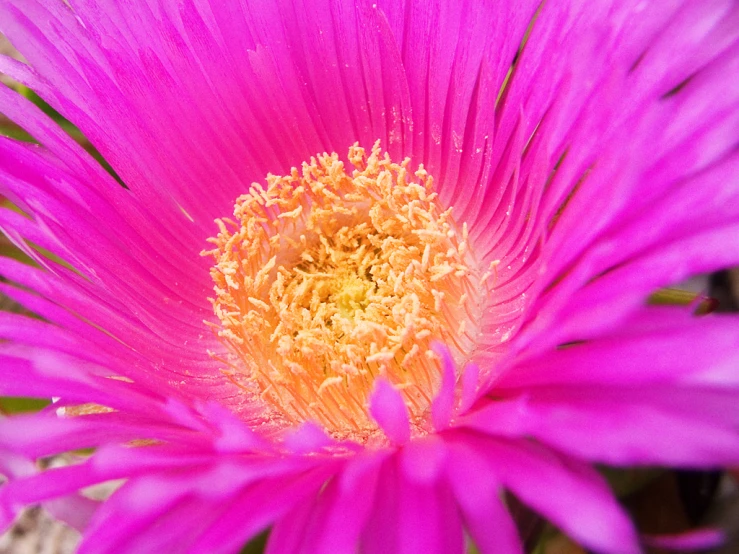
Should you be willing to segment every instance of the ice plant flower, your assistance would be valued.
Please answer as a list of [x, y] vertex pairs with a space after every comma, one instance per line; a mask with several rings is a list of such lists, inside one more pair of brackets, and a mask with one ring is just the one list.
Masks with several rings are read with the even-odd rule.
[[[122, 186], [35, 105], [5, 86], [0, 91], [0, 110], [36, 138], [37, 146], [0, 138], [0, 192], [14, 207], [0, 210], [0, 229], [36, 263], [0, 258], [1, 290], [39, 317], [0, 313], [0, 395], [56, 399], [47, 410], [0, 421], [0, 466], [8, 481], [0, 490], [0, 519], [7, 526], [23, 506], [40, 503], [84, 532], [80, 552], [234, 552], [249, 538], [270, 527], [268, 553], [402, 552], [460, 553], [472, 542], [483, 554], [523, 550], [505, 505], [506, 490], [593, 551], [623, 553], [639, 552], [641, 539], [593, 464], [711, 466], [739, 462], [739, 326], [735, 316], [694, 317], [689, 309], [648, 305], [650, 292], [739, 260], [739, 6], [731, 0], [420, 1], [0, 0], [0, 27], [28, 62], [0, 58], [0, 71], [30, 88], [85, 133], [126, 186]], [[79, 464], [41, 471], [37, 462], [53, 454], [87, 449]], [[112, 479], [123, 483], [104, 503], [87, 498], [85, 488]]]

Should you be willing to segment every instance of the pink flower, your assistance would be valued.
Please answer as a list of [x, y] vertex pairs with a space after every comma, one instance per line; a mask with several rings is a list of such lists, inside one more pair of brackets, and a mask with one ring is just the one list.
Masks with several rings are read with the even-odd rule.
[[[1, 290], [41, 318], [0, 313], [0, 394], [58, 399], [47, 411], [0, 421], [0, 469], [10, 480], [0, 491], [3, 524], [9, 524], [23, 505], [40, 503], [85, 532], [80, 552], [233, 552], [250, 537], [271, 526], [268, 553], [392, 552], [461, 553], [469, 539], [484, 553], [522, 551], [501, 495], [506, 489], [593, 551], [638, 553], [641, 539], [592, 464], [710, 466], [739, 462], [739, 326], [732, 316], [693, 317], [688, 309], [647, 306], [646, 299], [657, 288], [739, 261], [739, 9], [728, 1], [410, 1], [217, 2], [213, 1], [0, 0], [0, 26], [29, 63], [0, 58], [0, 71], [29, 87], [81, 129], [125, 183], [125, 189], [30, 101], [1, 86], [0, 110], [27, 130], [40, 145], [0, 139], [0, 192], [22, 211], [0, 210], [0, 226], [39, 266], [0, 258]], [[95, 451], [80, 464], [38, 472], [35, 460], [84, 447]], [[78, 492], [91, 484], [120, 478], [126, 483], [99, 505]], [[340, 155], [315, 159], [304, 175], [290, 170], [323, 151]]]

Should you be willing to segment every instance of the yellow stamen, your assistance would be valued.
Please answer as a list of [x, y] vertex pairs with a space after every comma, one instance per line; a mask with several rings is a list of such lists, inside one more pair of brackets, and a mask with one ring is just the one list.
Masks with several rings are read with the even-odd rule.
[[378, 141], [369, 155], [357, 145], [350, 148], [348, 158], [355, 169], [349, 175], [336, 153], [320, 155], [287, 176], [268, 176], [266, 189], [257, 183], [236, 201], [233, 219], [218, 219], [219, 236], [208, 240], [217, 247], [202, 254], [214, 256], [215, 264], [211, 270], [216, 296], [211, 302], [222, 326], [217, 333], [235, 356], [229, 375], [236, 366], [258, 395], [289, 423], [316, 420], [334, 435], [359, 436], [375, 428], [366, 408], [374, 380], [382, 374], [400, 389], [415, 421], [423, 417], [440, 384], [440, 361], [429, 348], [434, 339], [451, 346], [458, 363], [463, 363], [474, 351], [477, 322], [469, 314], [479, 315], [484, 282], [491, 276], [480, 271], [471, 253], [466, 223], [459, 228], [452, 218], [452, 209], [441, 207], [431, 178], [422, 166], [411, 174], [408, 158], [398, 165], [381, 153]]

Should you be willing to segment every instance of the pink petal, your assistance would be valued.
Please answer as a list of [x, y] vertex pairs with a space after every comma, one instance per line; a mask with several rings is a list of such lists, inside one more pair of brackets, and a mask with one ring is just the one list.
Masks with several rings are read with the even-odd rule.
[[334, 444], [334, 442], [325, 432], [325, 431], [312, 422], [307, 422], [286, 436], [284, 443], [289, 450], [297, 454], [304, 454], [316, 451]]
[[432, 419], [434, 427], [437, 431], [441, 431], [450, 425], [453, 413], [455, 398], [455, 364], [448, 349], [440, 345], [434, 350], [441, 356], [442, 364], [442, 374], [441, 387], [433, 401], [431, 408]]
[[406, 445], [398, 454], [402, 471], [406, 479], [413, 483], [421, 485], [427, 485], [435, 483], [443, 472], [447, 464], [448, 453], [445, 444], [441, 438], [433, 434], [413, 441]]
[[715, 529], [701, 529], [674, 535], [666, 535], [650, 536], [645, 539], [646, 544], [655, 548], [680, 551], [685, 550], [705, 550], [718, 548], [725, 542], [726, 538], [722, 531]]
[[408, 410], [400, 393], [384, 378], [378, 378], [375, 382], [374, 389], [369, 399], [370, 407], [370, 413], [389, 439], [396, 444], [404, 444], [410, 440], [410, 426]]
[[446, 467], [448, 479], [455, 498], [461, 512], [465, 525], [475, 545], [482, 554], [523, 554], [523, 547], [514, 523], [501, 498], [503, 493], [494, 476], [490, 473], [488, 464], [482, 457], [470, 448], [464, 447], [452, 449], [449, 462]]
[[[503, 440], [485, 439], [472, 435], [463, 435], [458, 438], [468, 444], [485, 460], [492, 474], [507, 488], [523, 501], [548, 519], [577, 541], [598, 551], [620, 553], [637, 553], [641, 551], [633, 526], [612, 495], [605, 481], [592, 469], [578, 462], [560, 457], [527, 441], [508, 442]], [[455, 439], [455, 444], [462, 444]]]
[[[553, 384], [598, 384], [613, 386], [653, 385], [675, 383], [716, 386], [739, 386], [739, 376], [734, 369], [739, 361], [739, 326], [736, 318], [731, 316], [719, 316], [697, 319], [685, 309], [659, 310], [650, 309], [628, 321], [624, 329], [615, 334], [559, 349], [529, 361], [523, 361], [497, 379], [494, 385], [498, 388], [519, 388]], [[649, 327], [644, 327], [640, 321], [649, 322]], [[695, 344], [702, 344], [703, 348], [696, 348]]]
[[310, 554], [336, 554], [356, 552], [360, 534], [373, 508], [378, 472], [385, 456], [360, 456], [349, 462], [338, 476], [330, 482], [317, 498], [311, 498], [282, 519], [271, 531], [267, 552], [272, 553], [290, 552]]
[[739, 418], [734, 391], [664, 388], [657, 390], [582, 388], [553, 388], [527, 393], [518, 400], [495, 402], [470, 417], [464, 424], [488, 433], [520, 437], [531, 436], [581, 458], [617, 465], [633, 465], [654, 464], [711, 466], [715, 464], [734, 464], [739, 462], [739, 437], [735, 428]]
[[439, 484], [419, 485], [405, 480], [400, 483], [399, 491], [400, 497], [399, 502], [398, 527], [399, 543], [396, 551], [412, 554], [462, 554], [465, 550], [460, 516], [449, 491], [444, 485]]
[[462, 552], [464, 543], [461, 522], [450, 492], [443, 482], [420, 484], [415, 484], [403, 475], [402, 469], [398, 468], [398, 458], [392, 458], [385, 463], [377, 486], [374, 507], [362, 537], [360, 550], [369, 554], [384, 552], [427, 552], [436, 554]]

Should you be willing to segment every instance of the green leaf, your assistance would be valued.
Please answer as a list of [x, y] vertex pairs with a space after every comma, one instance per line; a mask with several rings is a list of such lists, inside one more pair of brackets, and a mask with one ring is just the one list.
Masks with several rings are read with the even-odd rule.
[[50, 401], [41, 399], [14, 397], [0, 397], [0, 412], [1, 412], [7, 415], [16, 413], [33, 412], [38, 411], [50, 404]]
[[653, 305], [691, 306], [695, 306], [695, 315], [703, 315], [713, 312], [717, 306], [717, 301], [714, 299], [701, 294], [672, 288], [663, 288], [652, 294], [649, 298], [649, 303]]
[[241, 549], [240, 554], [263, 554], [266, 547], [267, 540], [269, 535], [269, 530], [267, 530], [258, 535], [251, 540]]

